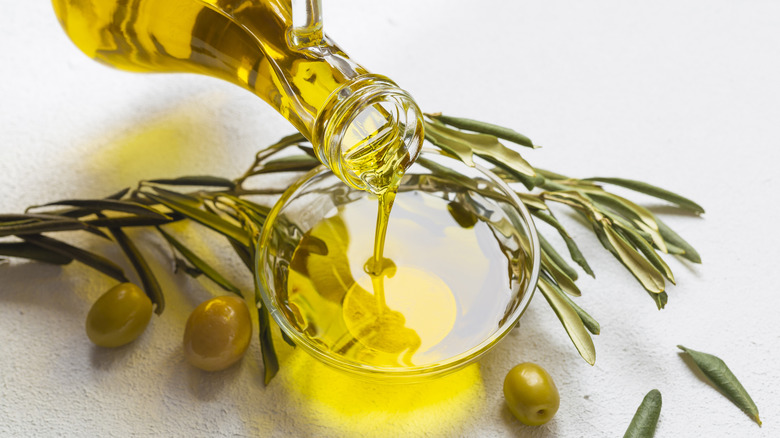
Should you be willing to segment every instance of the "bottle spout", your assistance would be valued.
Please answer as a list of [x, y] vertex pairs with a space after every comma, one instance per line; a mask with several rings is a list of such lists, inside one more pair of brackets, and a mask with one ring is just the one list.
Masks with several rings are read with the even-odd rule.
[[395, 186], [406, 171], [419, 155], [424, 137], [422, 112], [410, 95], [384, 76], [369, 74], [361, 76], [333, 92], [324, 108], [315, 121], [312, 140], [319, 159], [336, 173], [338, 177], [352, 187], [378, 194]]

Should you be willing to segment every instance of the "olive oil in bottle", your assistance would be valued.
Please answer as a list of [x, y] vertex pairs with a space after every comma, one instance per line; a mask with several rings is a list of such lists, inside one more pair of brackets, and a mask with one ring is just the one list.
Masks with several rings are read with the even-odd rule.
[[120, 69], [139, 72], [175, 72], [198, 73], [226, 80], [252, 92], [273, 107], [311, 141], [320, 160], [349, 186], [381, 194], [414, 160], [419, 152], [423, 137], [422, 114], [413, 99], [386, 77], [372, 74], [351, 59], [323, 33], [319, 14], [319, 2], [308, 0], [317, 7], [301, 2], [294, 7], [302, 7], [305, 27], [293, 22], [293, 10], [289, 0], [73, 0], [53, 0], [54, 10], [65, 32], [83, 52], [97, 61]]

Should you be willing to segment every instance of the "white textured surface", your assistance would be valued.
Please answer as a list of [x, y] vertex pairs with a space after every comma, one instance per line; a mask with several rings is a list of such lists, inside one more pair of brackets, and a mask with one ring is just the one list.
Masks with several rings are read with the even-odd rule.
[[[630, 275], [596, 243], [590, 232], [568, 221], [598, 277], [579, 281], [585, 294], [578, 302], [600, 321], [603, 333], [595, 338], [598, 361], [594, 368], [581, 361], [549, 307], [538, 296], [512, 335], [479, 363], [454, 376], [426, 384], [389, 388], [352, 381], [281, 345], [281, 372], [268, 387], [263, 387], [257, 342], [239, 366], [211, 375], [189, 367], [181, 357], [180, 338], [188, 312], [215, 290], [210, 285], [170, 274], [166, 248], [157, 240], [138, 233], [165, 287], [169, 308], [136, 343], [110, 352], [93, 347], [83, 334], [83, 319], [91, 304], [112, 282], [77, 264], [63, 268], [16, 261], [0, 269], [0, 435], [39, 436], [209, 436], [471, 436], [596, 437], [621, 435], [646, 391], [658, 387], [665, 399], [657, 436], [780, 436], [780, 297], [776, 280], [780, 241], [777, 225], [780, 153], [780, 4], [774, 1], [569, 1], [519, 2], [412, 1], [372, 2], [325, 0], [326, 27], [333, 38], [369, 69], [391, 76], [414, 95], [424, 109], [498, 122], [525, 132], [545, 149], [524, 153], [533, 164], [573, 175], [623, 176], [652, 182], [688, 195], [708, 208], [702, 219], [681, 215], [642, 197], [702, 253], [703, 266], [669, 260], [680, 286], [671, 287], [668, 308], [660, 313]], [[0, 17], [0, 212], [18, 212], [28, 205], [63, 198], [101, 196], [144, 178], [203, 173], [234, 176], [246, 166], [257, 149], [292, 131], [283, 119], [249, 93], [207, 77], [134, 75], [107, 69], [85, 58], [61, 32], [49, 4], [45, 2], [7, 2]], [[546, 426], [531, 429], [515, 422], [503, 404], [500, 385], [508, 368], [521, 361], [539, 362], [556, 378], [562, 399], [559, 415]], [[753, 396], [765, 421], [762, 429], [691, 371], [676, 351], [676, 343], [719, 355], [727, 362]], [[244, 288], [250, 280], [225, 248], [217, 247], [211, 256]], [[181, 228], [206, 248], [211, 240]]]

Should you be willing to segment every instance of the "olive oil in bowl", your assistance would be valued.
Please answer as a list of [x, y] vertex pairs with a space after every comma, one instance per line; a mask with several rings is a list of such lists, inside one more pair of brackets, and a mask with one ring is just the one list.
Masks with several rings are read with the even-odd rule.
[[423, 154], [400, 181], [382, 250], [378, 250], [373, 236], [380, 234], [373, 220], [377, 207], [376, 196], [344, 186], [331, 173], [316, 169], [287, 192], [268, 217], [259, 246], [258, 270], [264, 287], [263, 298], [273, 317], [295, 343], [330, 365], [373, 378], [407, 380], [450, 372], [475, 360], [514, 326], [530, 299], [538, 271], [538, 247], [528, 213], [509, 188], [482, 169], [472, 169], [450, 158], [432, 152]]

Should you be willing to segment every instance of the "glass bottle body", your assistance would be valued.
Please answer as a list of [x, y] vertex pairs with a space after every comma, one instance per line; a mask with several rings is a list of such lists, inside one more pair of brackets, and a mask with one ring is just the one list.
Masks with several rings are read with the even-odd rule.
[[95, 0], [88, 2], [76, 0], [53, 0], [54, 9], [64, 30], [84, 53], [98, 61], [120, 69], [139, 72], [186, 72], [204, 74], [231, 82], [252, 92], [272, 106], [312, 142], [319, 158], [345, 182], [356, 188], [382, 193], [416, 159], [422, 140], [422, 117], [419, 109], [410, 96], [385, 77], [372, 74], [351, 59], [321, 32], [321, 22], [313, 19], [308, 27], [294, 26], [291, 3], [281, 0]]

